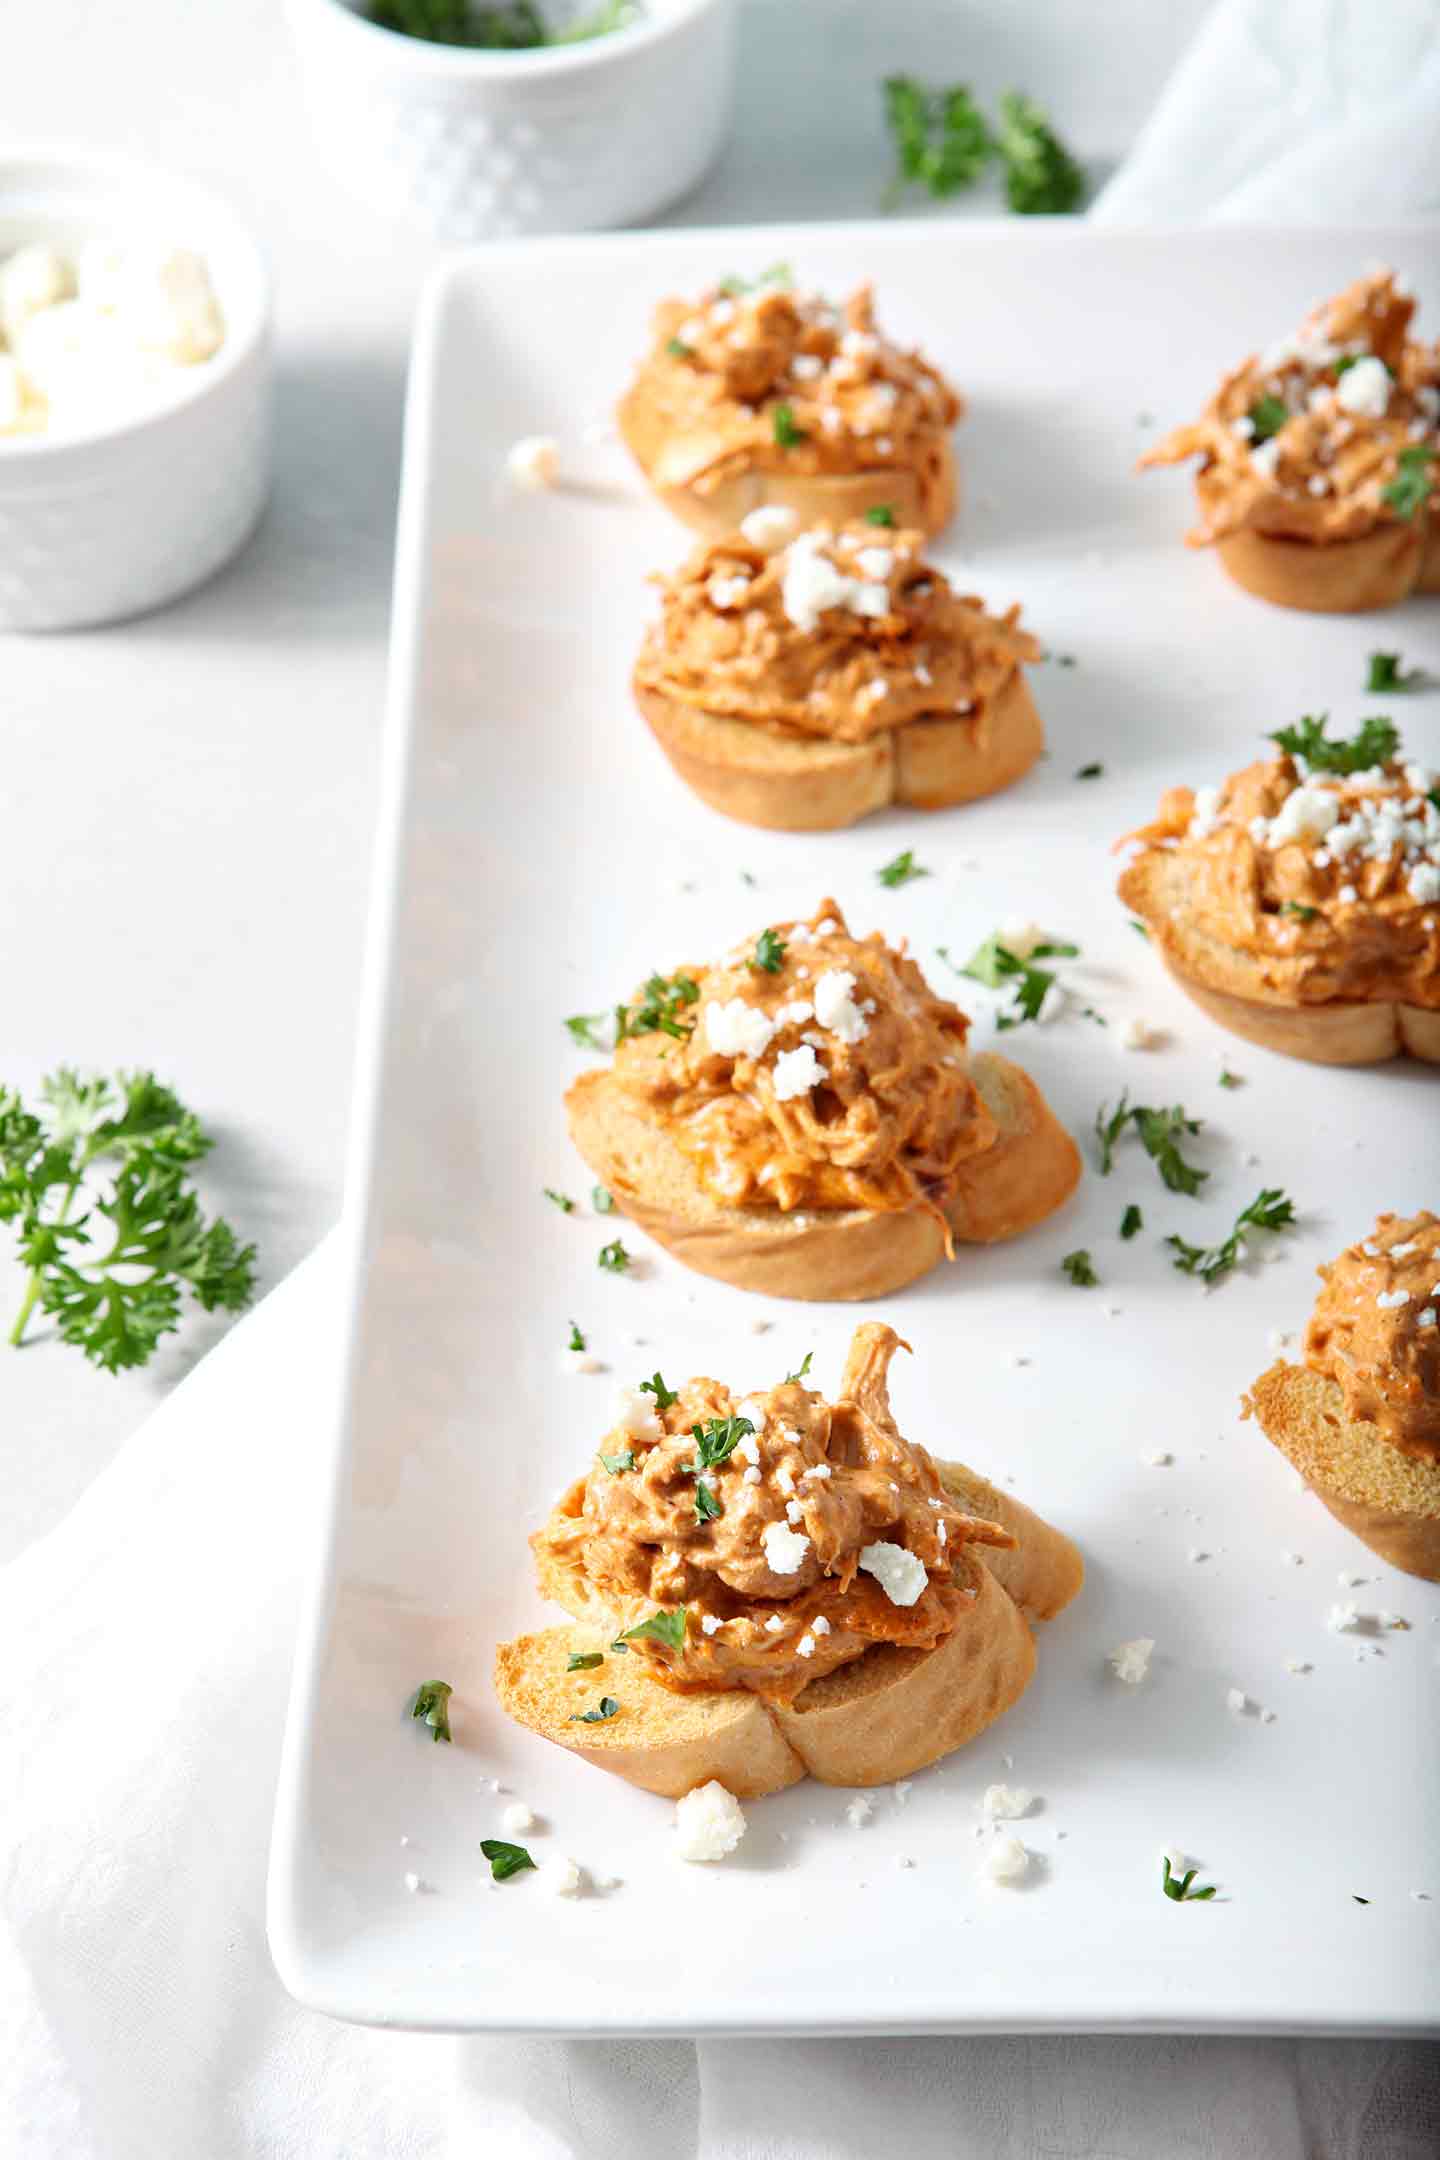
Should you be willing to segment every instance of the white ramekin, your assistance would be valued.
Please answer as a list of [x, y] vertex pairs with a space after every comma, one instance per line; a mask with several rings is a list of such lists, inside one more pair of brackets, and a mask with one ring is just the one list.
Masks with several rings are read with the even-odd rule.
[[720, 148], [729, 115], [733, 73], [734, 0], [648, 0], [645, 18], [625, 29], [584, 43], [516, 52], [476, 51], [432, 44], [378, 28], [363, 13], [363, 0], [288, 0], [288, 11], [316, 133], [330, 161], [354, 189], [379, 208], [412, 213], [444, 244], [457, 245], [502, 236], [597, 229], [641, 221], [697, 184]]
[[212, 360], [178, 373], [164, 404], [82, 432], [0, 438], [0, 630], [54, 630], [95, 625], [153, 609], [207, 579], [236, 552], [255, 525], [265, 500], [269, 476], [270, 378], [268, 282], [258, 250], [233, 215], [201, 189], [162, 171], [125, 160], [59, 150], [0, 156], [0, 255], [34, 239], [72, 250], [97, 237], [126, 245], [146, 240], [193, 249], [204, 258], [224, 316], [226, 339]]

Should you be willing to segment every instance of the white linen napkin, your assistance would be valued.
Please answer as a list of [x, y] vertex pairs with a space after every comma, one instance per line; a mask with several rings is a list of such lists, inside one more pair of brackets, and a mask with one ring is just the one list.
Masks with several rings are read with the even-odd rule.
[[[59, 1529], [0, 1575], [0, 1815], [5, 1840], [0, 1939], [0, 2155], [27, 2160], [399, 2160], [473, 2160], [858, 2160], [898, 2148], [910, 2160], [1149, 2160], [1183, 2153], [1190, 2160], [1429, 2160], [1440, 2146], [1440, 2088], [1433, 2051], [1408, 2044], [1166, 2039], [664, 2043], [465, 2042], [346, 2029], [296, 2008], [274, 1980], [263, 1937], [263, 1881], [299, 1582], [314, 1546], [313, 1435], [332, 1411], [341, 1271], [334, 1237], [178, 1386]], [[1221, 0], [1095, 214], [1114, 221], [1217, 216], [1325, 219], [1398, 216], [1440, 203], [1440, 0]]]

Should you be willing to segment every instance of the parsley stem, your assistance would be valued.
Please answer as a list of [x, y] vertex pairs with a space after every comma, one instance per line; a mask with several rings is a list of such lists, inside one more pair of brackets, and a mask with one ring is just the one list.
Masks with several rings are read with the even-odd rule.
[[[29, 1321], [40, 1298], [43, 1286], [43, 1270], [38, 1268], [30, 1272], [24, 1298], [8, 1338], [9, 1347], [21, 1347]], [[54, 1220], [59, 1225], [67, 1220], [71, 1207], [80, 1188], [79, 1174], [65, 1188], [61, 1205]]]

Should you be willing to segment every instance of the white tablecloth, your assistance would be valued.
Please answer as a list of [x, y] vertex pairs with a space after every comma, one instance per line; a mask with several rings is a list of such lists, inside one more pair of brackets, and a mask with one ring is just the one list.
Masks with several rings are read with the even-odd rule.
[[[462, 2042], [343, 2029], [293, 2007], [272, 1977], [263, 1939], [262, 1880], [299, 1577], [315, 1537], [308, 1440], [332, 1404], [338, 1272], [332, 1240], [166, 1398], [62, 1524], [0, 1575], [0, 1821], [6, 1828], [0, 1975], [0, 2153], [73, 2160], [252, 2160], [252, 2156], [591, 2156], [603, 2160], [848, 2160], [894, 2149], [912, 2160], [985, 2154], [988, 2160], [1239, 2160], [1429, 2160], [1440, 2147], [1436, 2054], [1413, 2044], [1154, 2040], [669, 2043]], [[1224, 0], [1098, 214], [1377, 215], [1436, 204], [1437, 6], [1414, 0], [1344, 6], [1337, 0]]]

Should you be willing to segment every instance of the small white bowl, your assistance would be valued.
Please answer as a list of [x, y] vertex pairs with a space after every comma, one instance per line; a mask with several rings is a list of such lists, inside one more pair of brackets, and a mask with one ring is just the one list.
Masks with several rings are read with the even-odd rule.
[[380, 28], [366, 18], [362, 0], [288, 0], [289, 17], [316, 131], [332, 164], [365, 199], [388, 211], [408, 209], [444, 244], [458, 245], [501, 236], [587, 230], [640, 222], [696, 185], [716, 156], [728, 123], [733, 79], [734, 0], [646, 0], [646, 15], [628, 27], [584, 43], [517, 51], [484, 51], [433, 44]]
[[30, 241], [46, 241], [71, 254], [95, 238], [127, 246], [149, 241], [192, 249], [204, 259], [224, 317], [226, 338], [213, 359], [177, 372], [162, 402], [82, 431], [0, 437], [0, 630], [55, 630], [97, 625], [153, 609], [206, 580], [239, 549], [259, 518], [269, 485], [270, 381], [268, 284], [258, 250], [230, 211], [199, 188], [141, 163], [58, 150], [0, 156], [0, 257]]

